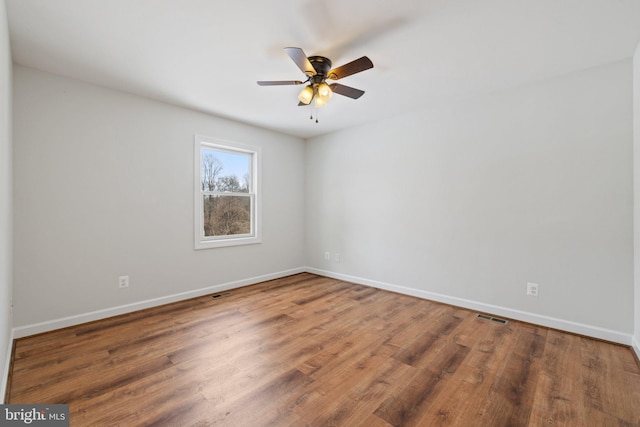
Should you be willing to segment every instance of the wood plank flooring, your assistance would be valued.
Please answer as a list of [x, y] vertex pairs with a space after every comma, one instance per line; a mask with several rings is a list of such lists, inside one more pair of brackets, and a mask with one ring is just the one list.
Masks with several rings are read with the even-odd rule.
[[476, 313], [467, 310], [305, 273], [234, 290], [221, 298], [201, 297], [15, 341], [8, 403], [70, 403], [71, 426], [457, 426], [640, 426], [640, 368], [629, 348], [514, 321], [504, 325], [476, 317]]

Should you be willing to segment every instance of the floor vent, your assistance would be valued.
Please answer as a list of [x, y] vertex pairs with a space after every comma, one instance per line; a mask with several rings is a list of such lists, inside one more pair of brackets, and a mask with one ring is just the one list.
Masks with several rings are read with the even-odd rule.
[[211, 296], [213, 299], [217, 299], [223, 297], [225, 297], [231, 295], [231, 292], [222, 292], [224, 293], [220, 293], [211, 295]]
[[483, 314], [477, 314], [477, 317], [480, 318], [502, 324], [507, 324], [508, 322], [507, 320], [498, 318]]

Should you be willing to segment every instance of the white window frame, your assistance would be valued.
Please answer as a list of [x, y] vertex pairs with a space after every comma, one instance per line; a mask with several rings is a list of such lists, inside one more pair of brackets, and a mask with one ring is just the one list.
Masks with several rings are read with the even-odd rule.
[[[261, 243], [261, 233], [262, 229], [261, 218], [261, 196], [260, 192], [261, 176], [261, 152], [260, 148], [196, 134], [194, 140], [194, 244], [195, 250]], [[222, 236], [204, 236], [204, 215], [203, 196], [206, 192], [201, 189], [201, 172], [202, 148], [207, 148], [234, 153], [249, 154], [251, 158], [251, 179], [249, 196], [252, 204], [251, 211], [251, 233], [242, 235]]]

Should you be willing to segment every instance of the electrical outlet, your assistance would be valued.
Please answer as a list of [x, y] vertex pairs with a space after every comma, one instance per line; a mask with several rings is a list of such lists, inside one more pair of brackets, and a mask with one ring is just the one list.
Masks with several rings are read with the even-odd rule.
[[121, 289], [130, 287], [129, 286], [129, 276], [120, 276], [118, 280], [119, 288]]
[[526, 295], [536, 297], [538, 297], [539, 293], [539, 285], [535, 283], [528, 282], [527, 284], [527, 288]]
[[336, 263], [340, 263], [341, 261], [341, 257], [340, 253], [336, 253], [335, 256], [335, 261]]
[[330, 260], [331, 258], [330, 252], [329, 251], [325, 251], [327, 252], [324, 252], [324, 259], [326, 260]]

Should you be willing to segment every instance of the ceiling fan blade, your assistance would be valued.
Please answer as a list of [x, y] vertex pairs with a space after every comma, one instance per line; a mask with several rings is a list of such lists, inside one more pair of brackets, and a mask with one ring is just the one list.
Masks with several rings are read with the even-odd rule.
[[335, 93], [354, 99], [358, 99], [360, 97], [365, 93], [364, 91], [347, 86], [335, 83], [329, 85], [330, 89]]
[[373, 68], [373, 63], [368, 57], [364, 56], [360, 58], [339, 67], [331, 70], [328, 73], [328, 78], [333, 80], [337, 80], [345, 77], [368, 69]]
[[312, 76], [316, 75], [316, 71], [312, 65], [308, 58], [302, 49], [295, 47], [288, 47], [284, 49], [285, 51], [298, 67], [304, 73], [308, 76]]
[[257, 84], [261, 86], [268, 86], [287, 85], [298, 85], [303, 84], [303, 82], [298, 80], [291, 80], [287, 81], [257, 81]]

